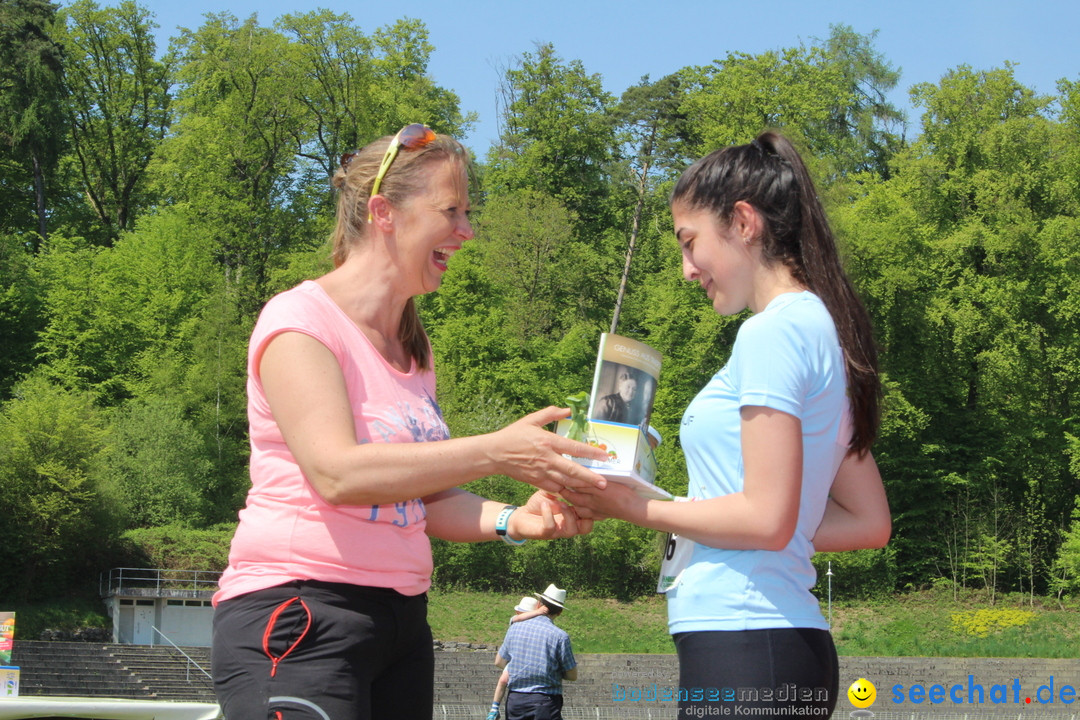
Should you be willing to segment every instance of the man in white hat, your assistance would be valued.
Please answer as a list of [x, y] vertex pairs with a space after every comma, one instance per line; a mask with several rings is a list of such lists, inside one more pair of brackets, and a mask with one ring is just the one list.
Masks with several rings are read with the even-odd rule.
[[[546, 614], [547, 608], [541, 604], [536, 597], [524, 596], [514, 608], [514, 615], [510, 620], [511, 624], [529, 619], [540, 614]], [[507, 693], [507, 688], [509, 681], [509, 671], [504, 667], [497, 682], [492, 702], [486, 720], [498, 720], [500, 705]]]
[[496, 656], [495, 664], [501, 668], [507, 667], [509, 672], [508, 693], [506, 703], [506, 720], [562, 720], [561, 709], [563, 705], [562, 680], [577, 680], [576, 663], [568, 634], [552, 622], [565, 608], [566, 591], [550, 584], [543, 593], [536, 593], [540, 603], [548, 612], [511, 625]]

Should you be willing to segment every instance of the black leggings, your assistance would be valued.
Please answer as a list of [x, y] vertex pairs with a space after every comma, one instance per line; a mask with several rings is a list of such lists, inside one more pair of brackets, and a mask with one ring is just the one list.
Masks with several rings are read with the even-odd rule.
[[679, 659], [680, 677], [678, 718], [711, 717], [720, 714], [738, 714], [737, 707], [759, 709], [806, 708], [799, 717], [828, 718], [836, 706], [838, 691], [838, 659], [830, 633], [825, 630], [797, 628], [775, 629], [678, 633], [673, 636]]
[[434, 656], [425, 595], [409, 597], [392, 590], [313, 581], [298, 581], [222, 601], [215, 610], [212, 664], [215, 689], [227, 720], [365, 720], [389, 717], [412, 720], [431, 720], [433, 703]]

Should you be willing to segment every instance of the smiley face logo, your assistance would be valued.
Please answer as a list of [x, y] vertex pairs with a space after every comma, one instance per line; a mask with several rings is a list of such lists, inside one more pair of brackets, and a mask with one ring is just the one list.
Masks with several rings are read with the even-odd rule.
[[853, 706], [857, 708], [868, 708], [876, 701], [876, 688], [870, 681], [864, 678], [858, 678], [848, 689], [848, 697]]

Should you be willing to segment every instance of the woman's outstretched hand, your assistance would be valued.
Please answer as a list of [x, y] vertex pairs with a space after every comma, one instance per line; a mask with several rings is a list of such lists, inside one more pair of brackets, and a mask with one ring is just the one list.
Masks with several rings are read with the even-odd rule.
[[596, 490], [590, 488], [568, 489], [563, 491], [562, 496], [573, 504], [576, 511], [589, 514], [594, 520], [613, 518], [640, 522], [644, 514], [648, 501], [626, 485], [619, 483], [610, 483], [606, 489]]
[[569, 408], [548, 407], [528, 415], [502, 429], [492, 433], [493, 447], [490, 452], [498, 472], [546, 491], [557, 494], [565, 488], [606, 487], [606, 479], [566, 456], [581, 457], [600, 461], [608, 459], [606, 452], [588, 444], [571, 440], [544, 429], [546, 425], [570, 416]]
[[590, 532], [594, 526], [591, 512], [586, 508], [576, 508], [543, 491], [538, 491], [532, 494], [527, 502], [510, 515], [507, 528], [510, 537], [517, 539], [544, 539], [565, 538]]

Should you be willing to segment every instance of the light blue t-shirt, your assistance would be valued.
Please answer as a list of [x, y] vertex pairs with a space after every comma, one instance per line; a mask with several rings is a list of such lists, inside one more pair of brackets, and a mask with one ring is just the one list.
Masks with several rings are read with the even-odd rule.
[[781, 551], [716, 549], [697, 544], [679, 585], [667, 594], [670, 633], [795, 627], [828, 629], [817, 600], [810, 591], [817, 578], [810, 559], [814, 551], [811, 542], [822, 517], [832, 481], [850, 443], [851, 431], [844, 362], [833, 321], [822, 301], [811, 292], [784, 293], [741, 325], [727, 365], [711, 379], [685, 410], [680, 435], [689, 473], [689, 498], [705, 499], [742, 491], [744, 478], [740, 440], [741, 406], [763, 406], [789, 413], [801, 420], [803, 436], [803, 479], [797, 528], [789, 544]]

